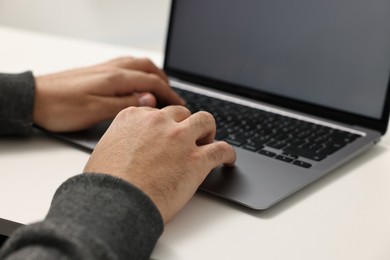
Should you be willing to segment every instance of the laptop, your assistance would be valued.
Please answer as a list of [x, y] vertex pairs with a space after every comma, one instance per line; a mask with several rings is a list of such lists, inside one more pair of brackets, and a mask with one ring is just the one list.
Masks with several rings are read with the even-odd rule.
[[0, 248], [7, 239], [12, 233], [13, 231], [22, 226], [22, 224], [11, 221], [1, 218], [0, 219]]
[[[377, 0], [367, 1], [346, 0], [342, 1], [283, 0], [279, 1], [227, 0], [172, 0], [171, 10], [164, 65], [164, 69], [169, 76], [172, 87], [186, 99], [191, 112], [203, 110], [209, 111], [215, 116], [218, 128], [216, 139], [226, 141], [234, 146], [238, 156], [236, 166], [232, 168], [222, 166], [213, 170], [201, 186], [201, 190], [257, 210], [267, 209], [324, 176], [377, 143], [386, 131], [389, 119], [390, 39], [390, 1]], [[110, 122], [106, 122], [93, 129], [86, 131], [94, 137], [85, 140], [84, 133], [72, 134], [71, 140], [91, 150]]]

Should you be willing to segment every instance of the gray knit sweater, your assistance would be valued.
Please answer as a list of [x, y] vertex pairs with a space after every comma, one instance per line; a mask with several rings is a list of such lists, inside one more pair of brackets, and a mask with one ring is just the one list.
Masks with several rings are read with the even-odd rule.
[[[50, 259], [102, 259], [106, 260], [115, 259], [148, 259], [163, 229], [163, 222], [159, 212], [148, 196], [132, 185], [120, 179], [108, 175], [91, 173], [74, 176], [60, 186], [54, 197], [48, 214], [42, 222], [22, 227], [11, 236], [0, 250], [0, 259], [37, 259], [41, 260]], [[0, 134], [13, 134], [26, 135], [31, 133], [34, 86], [34, 79], [31, 73], [27, 72], [19, 75], [8, 75], [0, 74]]]
[[34, 100], [34, 92], [35, 84], [33, 76], [31, 72], [26, 72], [19, 74], [0, 74], [0, 135], [9, 134], [26, 135], [31, 133], [32, 129], [32, 116]]

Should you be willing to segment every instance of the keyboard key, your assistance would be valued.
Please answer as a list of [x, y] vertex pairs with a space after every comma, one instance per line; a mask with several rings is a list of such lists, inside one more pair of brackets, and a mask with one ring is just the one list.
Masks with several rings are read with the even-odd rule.
[[261, 150], [257, 153], [270, 157], [275, 157], [276, 155], [277, 154], [272, 152], [262, 149], [264, 150]]
[[358, 135], [346, 132], [344, 132], [340, 130], [337, 130], [333, 132], [333, 133], [330, 137], [331, 140], [335, 142], [342, 143], [349, 143], [353, 141], [359, 137]]
[[223, 140], [230, 144], [234, 146], [240, 147], [243, 143], [238, 141], [233, 140], [228, 138], [226, 138]]
[[262, 145], [258, 145], [258, 146], [251, 144], [246, 144], [243, 146], [241, 147], [247, 150], [255, 152], [265, 147]]
[[237, 146], [240, 146], [246, 143], [247, 138], [242, 134], [236, 133], [238, 134], [229, 134], [224, 140], [230, 144]]
[[305, 168], [310, 168], [312, 165], [308, 163], [298, 160], [296, 160], [292, 163], [295, 165]]
[[246, 140], [248, 141], [247, 142], [243, 147], [243, 148], [251, 151], [257, 151], [263, 148], [264, 148], [264, 143], [266, 142], [257, 139], [250, 138]]
[[320, 161], [324, 159], [328, 155], [320, 153], [315, 153], [317, 152], [308, 149], [302, 148], [287, 147], [287, 148], [283, 150], [283, 151], [287, 153], [296, 154], [299, 156], [316, 161]]
[[284, 161], [289, 163], [293, 161], [294, 159], [291, 158], [284, 155], [277, 155], [275, 158], [279, 160]]
[[284, 141], [280, 141], [276, 140], [274, 141], [272, 141], [266, 144], [266, 146], [267, 146], [277, 149], [281, 149], [287, 146], [287, 145]]
[[341, 143], [337, 143], [327, 142], [329, 143], [324, 143], [322, 147], [318, 152], [324, 154], [328, 155], [332, 154], [338, 150], [346, 145], [346, 144]]
[[284, 152], [281, 154], [291, 158], [296, 159], [300, 156], [293, 154]]
[[215, 137], [216, 140], [221, 140], [226, 137], [229, 133], [228, 132], [226, 129], [218, 129]]
[[[213, 114], [216, 120], [217, 127], [216, 140], [224, 140], [232, 145], [241, 147], [249, 151], [257, 152], [266, 156], [293, 163], [301, 167], [309, 167], [312, 165], [296, 159], [300, 157], [316, 161], [320, 161], [361, 136], [333, 128], [291, 118], [277, 114], [252, 108], [180, 89], [176, 89], [179, 95], [183, 97], [187, 102], [188, 108], [194, 113], [200, 110], [204, 110]], [[274, 150], [274, 153], [263, 148], [268, 146]]]

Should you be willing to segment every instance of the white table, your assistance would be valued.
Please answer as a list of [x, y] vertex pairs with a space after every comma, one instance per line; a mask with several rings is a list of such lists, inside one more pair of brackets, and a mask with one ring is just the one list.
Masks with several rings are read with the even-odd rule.
[[[267, 211], [259, 212], [253, 211], [199, 192], [192, 200], [166, 228], [152, 255], [153, 259], [217, 259], [328, 260], [333, 259], [390, 260], [390, 138], [387, 134], [380, 143], [353, 161], [343, 166], [331, 174]], [[0, 217], [24, 224], [42, 219], [49, 208], [51, 198], [57, 187], [69, 177], [81, 172], [89, 154], [65, 143], [41, 134], [36, 134], [31, 137], [23, 139], [0, 138]], [[159, 65], [162, 61], [161, 54], [131, 48], [105, 45], [94, 43], [18, 30], [12, 28], [0, 27], [0, 72], [16, 72], [31, 69], [37, 74], [52, 72], [73, 67], [91, 64], [122, 55], [149, 56]]]

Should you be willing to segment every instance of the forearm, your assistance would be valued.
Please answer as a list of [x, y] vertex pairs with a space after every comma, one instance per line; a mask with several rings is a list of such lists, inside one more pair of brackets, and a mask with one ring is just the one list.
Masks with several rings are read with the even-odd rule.
[[122, 180], [107, 175], [97, 174], [84, 174], [72, 178], [63, 184], [57, 191], [48, 214], [44, 221], [30, 226], [23, 227], [12, 236], [3, 248], [0, 257], [8, 260], [15, 259], [117, 259], [148, 259], [163, 228], [163, 223], [158, 210], [145, 194], [133, 186]]
[[13, 134], [22, 135], [26, 135], [30, 134], [32, 130], [33, 120], [34, 94], [35, 86], [34, 78], [31, 72], [26, 72], [19, 74], [0, 74], [0, 135]]

